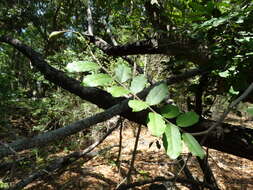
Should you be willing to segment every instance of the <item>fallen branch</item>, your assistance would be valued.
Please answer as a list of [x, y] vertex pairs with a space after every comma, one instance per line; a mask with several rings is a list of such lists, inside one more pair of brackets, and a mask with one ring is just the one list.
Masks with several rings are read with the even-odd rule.
[[18, 190], [23, 188], [27, 185], [39, 178], [45, 177], [51, 173], [68, 166], [79, 159], [83, 157], [87, 158], [86, 162], [87, 161], [102, 153], [107, 151], [112, 148], [117, 146], [119, 145], [114, 145], [104, 149], [91, 153], [90, 152], [105, 140], [115, 129], [119, 127], [119, 120], [116, 125], [110, 129], [109, 128], [108, 132], [104, 135], [97, 141], [82, 151], [77, 151], [63, 157], [57, 159], [53, 161], [44, 169], [38, 171], [30, 175], [26, 178], [17, 183], [16, 185], [8, 189], [11, 190]]
[[121, 104], [118, 104], [114, 106], [103, 112], [94, 115], [85, 119], [81, 120], [80, 120], [65, 127], [59, 128], [55, 130], [43, 133], [36, 136], [32, 138], [28, 138], [23, 140], [18, 140], [12, 143], [8, 144], [8, 146], [4, 145], [5, 146], [0, 146], [0, 158], [2, 158], [11, 154], [13, 154], [13, 150], [16, 152], [36, 147], [40, 147], [45, 146], [51, 143], [68, 136], [72, 135], [85, 129], [91, 126], [96, 124], [107, 120], [114, 116], [119, 114], [123, 111], [128, 109], [127, 104], [128, 100], [124, 100]]
[[210, 188], [211, 187], [207, 184], [202, 183], [197, 181], [194, 181], [183, 178], [177, 178], [173, 177], [169, 178], [161, 177], [156, 177], [155, 179], [145, 180], [136, 182], [129, 184], [122, 184], [115, 190], [125, 190], [136, 187], [143, 186], [149, 184], [151, 184], [157, 182], [172, 182], [176, 181], [177, 183], [181, 183], [181, 184], [186, 186], [194, 184], [204, 187]]

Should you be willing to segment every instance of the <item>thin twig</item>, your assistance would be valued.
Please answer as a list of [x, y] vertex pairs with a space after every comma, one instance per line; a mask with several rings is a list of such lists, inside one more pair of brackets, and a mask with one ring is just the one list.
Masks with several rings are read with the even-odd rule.
[[12, 147], [5, 143], [1, 141], [0, 140], [0, 144], [4, 146], [9, 149], [13, 154], [14, 152], [13, 158], [14, 156], [14, 161], [12, 163], [10, 173], [9, 178], [12, 179], [15, 172], [15, 168], [16, 168], [18, 162], [17, 161], [17, 160], [21, 160], [20, 156]]
[[7, 148], [8, 149], [19, 159], [20, 159], [20, 157], [18, 153], [10, 146], [8, 146], [10, 145], [5, 143], [1, 141], [0, 140], [0, 144]]
[[123, 135], [122, 137], [123, 123], [123, 119], [121, 118], [120, 117], [121, 121], [120, 125], [119, 138], [119, 147], [118, 154], [116, 162], [119, 170], [119, 174], [120, 172], [121, 163], [120, 160], [122, 148], [122, 143]]
[[[185, 175], [187, 178], [188, 179], [194, 181], [196, 181], [193, 176], [191, 172], [187, 166], [187, 161], [188, 163], [190, 156], [191, 158], [191, 154], [189, 153], [185, 162], [183, 158], [181, 155], [177, 158], [177, 160], [179, 163], [179, 164], [181, 167], [180, 171], [179, 171], [175, 177], [174, 185], [176, 183], [176, 179], [180, 176], [179, 175], [182, 171], [183, 170]], [[189, 189], [194, 190], [200, 190], [198, 186], [199, 185], [193, 184], [189, 187]]]
[[140, 126], [139, 124], [138, 129], [135, 141], [134, 149], [132, 155], [132, 157], [129, 170], [126, 178], [127, 184], [130, 183], [131, 174], [134, 167], [134, 163], [136, 156], [138, 144], [139, 139], [141, 130], [141, 124]]
[[[141, 74], [145, 74], [141, 66], [137, 64], [128, 56], [121, 56], [122, 58], [123, 59], [128, 62], [131, 66], [135, 66], [137, 71]], [[106, 31], [110, 37], [112, 42], [114, 46], [117, 46], [118, 44], [112, 33], [111, 29], [109, 25], [105, 19], [103, 19], [103, 21], [106, 26]], [[153, 83], [151, 79], [151, 75], [150, 77], [147, 73], [146, 75], [147, 79], [150, 84], [154, 84]]]
[[203, 173], [204, 177], [204, 183], [207, 183], [212, 187], [209, 189], [214, 190], [219, 190], [219, 188], [215, 178], [211, 169], [207, 160], [208, 160], [208, 159], [207, 155], [205, 160], [203, 160], [197, 157], [198, 162]]
[[[223, 113], [219, 119], [208, 129], [204, 131], [195, 133], [190, 133], [194, 136], [198, 136], [210, 133], [210, 132], [216, 128], [221, 124], [232, 109], [236, 106], [252, 92], [253, 88], [253, 83], [251, 83], [248, 88], [244, 91], [242, 95], [237, 98], [237, 99], [233, 101]], [[206, 136], [205, 136], [203, 141], [208, 137]], [[203, 143], [202, 141], [201, 145]]]

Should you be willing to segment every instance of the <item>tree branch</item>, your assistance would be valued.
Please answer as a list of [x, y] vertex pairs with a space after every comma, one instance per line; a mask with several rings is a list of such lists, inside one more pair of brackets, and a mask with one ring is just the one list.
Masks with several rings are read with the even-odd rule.
[[176, 36], [171, 35], [170, 37], [162, 39], [152, 39], [139, 41], [132, 43], [121, 45], [112, 46], [102, 39], [96, 36], [89, 35], [85, 34], [89, 41], [93, 43], [105, 53], [112, 56], [122, 56], [142, 54], [165, 54], [171, 56], [176, 56], [179, 58], [187, 59], [199, 65], [207, 65], [210, 61], [208, 48], [198, 43], [194, 40], [190, 39], [185, 39], [183, 40]]
[[1, 37], [0, 38], [0, 42], [4, 42], [9, 44], [11, 45], [24, 54], [27, 58], [31, 60], [32, 65], [42, 73], [47, 80], [80, 97], [81, 98], [86, 100], [92, 103], [97, 105], [101, 108], [106, 109], [118, 103], [122, 100], [124, 99], [120, 98], [114, 98], [108, 93], [98, 88], [90, 87], [84, 87], [81, 83], [81, 82], [68, 76], [63, 72], [54, 68], [47, 63], [43, 58], [41, 54], [35, 51], [30, 47], [22, 43], [18, 40], [7, 36], [3, 36]]
[[51, 131], [43, 133], [31, 138], [29, 138], [22, 140], [18, 140], [12, 143], [8, 144], [8, 146], [3, 146], [5, 145], [0, 146], [0, 159], [11, 154], [13, 154], [13, 149], [16, 153], [17, 152], [35, 147], [40, 147], [48, 145], [48, 144], [56, 141], [65, 137], [72, 135], [85, 129], [93, 125], [107, 120], [116, 115], [118, 115], [129, 108], [127, 104], [128, 100], [126, 100], [121, 103], [114, 106], [103, 112], [94, 115], [85, 119], [81, 120], [78, 121], [67, 126]]
[[[144, 111], [136, 113], [131, 112], [127, 104], [127, 100], [124, 98], [114, 98], [108, 93], [98, 88], [84, 87], [80, 84], [80, 82], [74, 79], [69, 77], [61, 71], [58, 70], [48, 65], [43, 59], [41, 55], [19, 41], [11, 38], [2, 36], [4, 37], [0, 37], [0, 42], [5, 42], [13, 46], [20, 51], [31, 60], [32, 64], [44, 75], [46, 79], [74, 94], [104, 109], [110, 108], [112, 106], [124, 101], [125, 103], [115, 106], [123, 107], [121, 111], [118, 112], [120, 115], [132, 121], [136, 122], [140, 124], [146, 124], [146, 118], [148, 111]], [[224, 138], [222, 139], [218, 138], [215, 132], [210, 133], [207, 139], [203, 145], [211, 148], [242, 157], [253, 160], [253, 144], [251, 143], [253, 140], [253, 130], [241, 127], [231, 125], [223, 123], [221, 126], [224, 130]], [[197, 69], [189, 71], [180, 75], [171, 77], [163, 82], [166, 82], [168, 85], [184, 81], [197, 75], [205, 74], [209, 68], [204, 69]], [[206, 120], [204, 119], [194, 126], [186, 129], [189, 132], [200, 132], [208, 129], [216, 121]], [[151, 88], [156, 85], [152, 85], [152, 86], [146, 89], [137, 95], [141, 98], [145, 97]], [[202, 136], [198, 136], [197, 138], [200, 142]], [[7, 154], [3, 154], [6, 155], [11, 154], [9, 150]], [[0, 156], [1, 154], [1, 148], [0, 150]]]
[[[104, 135], [97, 141], [82, 151], [78, 152], [74, 152], [70, 154], [60, 158], [56, 159], [49, 164], [45, 169], [42, 169], [30, 175], [26, 178], [17, 183], [16, 185], [11, 188], [10, 189], [16, 190], [24, 188], [25, 186], [39, 178], [41, 178], [51, 173], [64, 167], [66, 167], [77, 160], [83, 157], [85, 157], [89, 159], [89, 160], [95, 156], [108, 149], [108, 148], [91, 153], [90, 152], [100, 144], [119, 126], [120, 122], [119, 120], [116, 125], [113, 127]], [[115, 147], [115, 145], [114, 145], [111, 147]]]
[[194, 184], [209, 188], [209, 186], [210, 185], [199, 182], [190, 180], [183, 178], [177, 178], [173, 177], [169, 178], [159, 177], [154, 178], [156, 179], [145, 180], [137, 182], [136, 182], [129, 184], [123, 184], [118, 187], [117, 190], [125, 190], [136, 187], [141, 186], [143, 186], [147, 184], [151, 184], [157, 182], [164, 182], [168, 181], [172, 182], [177, 181], [175, 182], [180, 183], [187, 186], [193, 184]]

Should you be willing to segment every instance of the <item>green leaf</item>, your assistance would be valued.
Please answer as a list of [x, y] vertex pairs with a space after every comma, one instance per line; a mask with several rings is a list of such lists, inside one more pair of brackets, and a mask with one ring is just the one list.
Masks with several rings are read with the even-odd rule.
[[161, 115], [166, 118], [171, 119], [177, 117], [180, 113], [179, 108], [177, 106], [168, 104], [169, 105], [166, 105], [161, 108]]
[[80, 72], [91, 71], [95, 71], [99, 69], [100, 67], [96, 63], [88, 61], [73, 61], [72, 63], [68, 63], [66, 69], [68, 70], [66, 71], [73, 72]]
[[159, 6], [158, 0], [151, 0], [150, 4], [151, 2], [151, 5], [156, 4]]
[[228, 78], [226, 77], [230, 76], [229, 70], [225, 70], [227, 71], [219, 72], [219, 76], [223, 78]]
[[107, 91], [112, 94], [113, 97], [120, 97], [128, 94], [129, 92], [129, 90], [124, 88], [125, 87], [117, 86], [113, 86], [109, 88], [108, 87]]
[[247, 56], [252, 56], [253, 54], [253, 52], [249, 52], [249, 53], [244, 54]]
[[154, 87], [154, 88], [150, 90], [150, 91], [146, 98], [146, 102], [150, 104], [148, 105], [154, 105], [158, 104], [165, 99], [168, 95], [168, 88], [166, 84], [163, 83], [159, 85]]
[[233, 95], [238, 95], [239, 93], [239, 91], [235, 91], [232, 85], [229, 90], [229, 93]]
[[231, 19], [231, 16], [227, 16], [218, 18], [213, 18], [211, 19], [206, 21], [200, 25], [199, 24], [199, 28], [202, 28], [208, 30], [212, 28], [217, 27], [225, 23], [230, 19]]
[[192, 154], [201, 158], [202, 159], [204, 158], [205, 154], [205, 153], [201, 146], [198, 142], [191, 134], [187, 133], [183, 133], [182, 136], [184, 142], [187, 146], [189, 150]]
[[181, 135], [178, 127], [171, 123], [165, 128], [165, 133], [163, 135], [163, 144], [167, 154], [171, 159], [175, 159], [181, 154], [182, 150], [182, 144]]
[[189, 112], [182, 114], [177, 117], [176, 122], [178, 126], [183, 127], [187, 127], [191, 126], [195, 124], [199, 121], [199, 115], [194, 112]]
[[137, 94], [138, 92], [142, 91], [147, 83], [147, 79], [146, 78], [143, 74], [135, 77], [134, 77], [131, 83], [130, 89], [133, 94]]
[[213, 23], [212, 26], [215, 27], [219, 26], [219, 25], [223, 24], [228, 21], [229, 17], [225, 17], [221, 18], [216, 18]]
[[130, 68], [124, 64], [122, 64], [118, 65], [115, 69], [115, 74], [118, 81], [124, 83], [122, 82], [126, 82], [129, 79], [131, 78], [131, 68]]
[[87, 75], [83, 80], [83, 84], [89, 86], [93, 87], [98, 86], [103, 86], [107, 85], [113, 81], [111, 77], [107, 74], [96, 74], [92, 75]]
[[248, 113], [253, 116], [253, 106], [251, 106], [247, 108], [246, 111]]
[[5, 182], [2, 181], [2, 178], [0, 181], [0, 189], [5, 189], [9, 188], [9, 184]]
[[149, 120], [147, 125], [149, 130], [150, 131], [152, 135], [159, 137], [160, 136], [164, 133], [166, 126], [165, 122], [160, 114], [155, 113], [151, 112], [148, 115], [148, 120]]
[[147, 109], [149, 105], [145, 102], [140, 100], [130, 100], [128, 103], [129, 107], [131, 107], [133, 111], [134, 112], [138, 112], [146, 109], [146, 107]]
[[49, 36], [49, 40], [50, 39], [57, 36], [65, 33], [69, 31], [63, 30], [65, 31], [56, 31], [52, 32]]

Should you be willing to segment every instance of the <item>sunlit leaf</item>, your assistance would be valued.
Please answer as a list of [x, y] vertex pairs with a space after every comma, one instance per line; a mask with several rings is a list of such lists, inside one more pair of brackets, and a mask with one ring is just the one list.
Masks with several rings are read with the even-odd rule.
[[235, 91], [232, 85], [229, 90], [229, 93], [233, 95], [238, 95], [239, 93], [239, 91]]
[[109, 88], [108, 87], [107, 91], [112, 94], [113, 97], [120, 97], [128, 94], [129, 92], [129, 90], [124, 88], [125, 87], [117, 86], [113, 86]]
[[158, 104], [165, 99], [168, 95], [168, 88], [166, 84], [163, 83], [159, 85], [154, 87], [154, 88], [150, 90], [150, 91], [146, 98], [146, 102], [150, 104], [148, 105], [154, 105]]
[[99, 65], [93, 62], [89, 61], [74, 61], [72, 62], [67, 64], [67, 68], [66, 66], [67, 71], [72, 72], [80, 72], [91, 71], [95, 71], [99, 69], [100, 68]]
[[147, 84], [147, 80], [145, 76], [144, 75], [140, 75], [135, 77], [134, 77], [131, 83], [130, 89], [132, 93], [136, 94], [137, 93], [143, 90], [146, 84]]
[[208, 30], [212, 28], [217, 27], [225, 23], [230, 19], [233, 17], [231, 16], [223, 16], [225, 17], [215, 18], [211, 18], [211, 19], [206, 21], [199, 26], [199, 28], [202, 28]]
[[166, 105], [161, 108], [161, 115], [166, 118], [171, 119], [177, 117], [180, 113], [179, 108], [177, 106], [168, 104], [169, 105]]
[[128, 103], [129, 107], [131, 107], [133, 112], [138, 112], [146, 109], [146, 107], [147, 109], [149, 105], [145, 102], [140, 100], [130, 100]]
[[1, 178], [0, 183], [0, 189], [8, 189], [9, 188], [9, 184], [7, 182], [3, 182]]
[[150, 1], [151, 5], [156, 4], [159, 6], [159, 4], [158, 0], [152, 0]]
[[216, 18], [213, 23], [212, 26], [215, 27], [220, 26], [218, 25], [224, 24], [227, 20], [228, 22], [229, 17], [224, 17], [222, 18]]
[[118, 81], [124, 83], [122, 82], [126, 82], [129, 79], [131, 78], [131, 68], [124, 64], [122, 64], [118, 65], [115, 69], [115, 74]]
[[176, 122], [178, 126], [183, 127], [187, 127], [191, 126], [195, 124], [199, 121], [199, 115], [194, 112], [189, 112], [182, 114], [177, 117]]
[[52, 32], [49, 36], [49, 40], [50, 39], [57, 36], [65, 33], [69, 31], [64, 30], [62, 31], [56, 31]]
[[181, 135], [178, 127], [171, 123], [165, 127], [165, 133], [163, 135], [163, 144], [167, 154], [171, 159], [175, 159], [179, 156], [182, 151], [182, 144]]
[[192, 154], [201, 158], [202, 159], [204, 158], [205, 154], [204, 150], [202, 148], [198, 142], [191, 134], [187, 133], [183, 133], [182, 136], [184, 142], [187, 146], [189, 150]]
[[164, 133], [166, 126], [165, 122], [160, 114], [155, 113], [151, 112], [148, 115], [148, 125], [147, 123], [148, 128], [152, 135], [160, 137], [158, 136], [160, 136]]
[[253, 52], [249, 52], [249, 53], [244, 54], [247, 56], [252, 56], [253, 54]]
[[96, 74], [92, 75], [87, 75], [83, 80], [83, 84], [89, 86], [93, 87], [98, 86], [103, 86], [107, 85], [113, 81], [111, 77], [107, 74]]
[[227, 69], [226, 71], [220, 72], [219, 71], [219, 76], [223, 78], [228, 78], [226, 77], [230, 76], [230, 73]]

